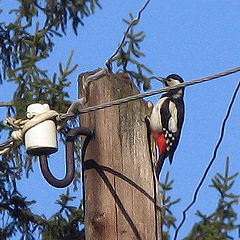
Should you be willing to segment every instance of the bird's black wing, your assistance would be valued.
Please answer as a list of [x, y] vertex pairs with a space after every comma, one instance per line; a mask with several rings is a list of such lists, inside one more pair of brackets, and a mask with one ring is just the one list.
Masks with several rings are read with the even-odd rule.
[[182, 99], [178, 100], [172, 99], [172, 100], [175, 104], [177, 112], [177, 120], [178, 118], [177, 125], [177, 129], [176, 133], [173, 134], [175, 138], [169, 152], [169, 160], [171, 164], [172, 162], [174, 153], [176, 149], [179, 142], [181, 133], [182, 127], [184, 120], [184, 113], [185, 109], [183, 100]]

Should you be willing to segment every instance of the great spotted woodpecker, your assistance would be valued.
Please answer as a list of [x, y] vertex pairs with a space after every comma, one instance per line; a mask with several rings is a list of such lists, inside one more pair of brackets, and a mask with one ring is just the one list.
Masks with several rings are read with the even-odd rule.
[[[159, 159], [157, 163], [156, 170], [156, 174], [158, 179], [162, 168], [165, 158], [169, 158], [171, 164], [173, 160], [173, 156], [178, 144], [184, 119], [184, 103], [183, 98], [184, 92], [184, 88], [176, 88], [178, 89], [171, 90], [163, 94], [156, 104], [153, 108], [152, 113], [150, 117], [150, 129], [153, 137], [158, 147], [159, 153]], [[170, 74], [166, 79], [161, 80], [165, 87], [172, 86], [176, 85], [183, 82], [183, 79], [179, 76], [175, 74]]]

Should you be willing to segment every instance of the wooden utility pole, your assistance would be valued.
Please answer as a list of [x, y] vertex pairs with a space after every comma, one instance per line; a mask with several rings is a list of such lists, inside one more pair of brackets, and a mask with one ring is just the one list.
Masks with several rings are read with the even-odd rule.
[[[161, 233], [160, 211], [156, 207], [154, 200], [154, 180], [149, 151], [147, 136], [147, 130], [145, 120], [145, 116], [149, 115], [150, 111], [145, 100], [139, 100], [130, 102], [85, 114], [80, 115], [81, 126], [89, 128], [94, 131], [94, 136], [87, 149], [85, 160], [85, 230], [86, 240], [162, 240]], [[90, 84], [88, 102], [85, 107], [93, 106], [108, 102], [138, 93], [137, 89], [126, 74], [109, 74]], [[83, 75], [85, 78], [95, 72], [82, 73], [79, 77], [79, 93], [81, 98], [81, 82]]]

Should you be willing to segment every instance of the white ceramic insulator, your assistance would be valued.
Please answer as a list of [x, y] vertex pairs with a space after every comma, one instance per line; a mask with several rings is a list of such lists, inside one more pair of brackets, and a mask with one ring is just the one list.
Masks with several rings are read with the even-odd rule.
[[[25, 144], [27, 153], [33, 155], [47, 155], [56, 152], [58, 148], [57, 145], [57, 135], [56, 126], [53, 120], [47, 120], [43, 122], [42, 122], [31, 128], [25, 133]], [[47, 104], [43, 104], [35, 103], [37, 104], [32, 104], [28, 106], [27, 111], [27, 117], [33, 117], [39, 114], [44, 113], [50, 111], [49, 105]]]

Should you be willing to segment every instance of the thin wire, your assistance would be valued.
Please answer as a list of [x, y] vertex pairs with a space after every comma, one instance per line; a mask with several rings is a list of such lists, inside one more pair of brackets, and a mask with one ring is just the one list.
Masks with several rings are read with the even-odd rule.
[[186, 219], [186, 213], [193, 205], [196, 201], [197, 199], [198, 193], [210, 169], [216, 158], [217, 154], [217, 152], [221, 143], [222, 142], [225, 130], [226, 123], [230, 115], [230, 113], [232, 109], [233, 104], [235, 100], [240, 87], [240, 80], [235, 90], [229, 105], [227, 111], [226, 115], [223, 121], [220, 134], [219, 139], [215, 147], [213, 154], [213, 156], [206, 169], [196, 189], [194, 193], [192, 202], [184, 209], [182, 219], [180, 223], [175, 232], [174, 239], [175, 240], [177, 239], [178, 233], [184, 223]]
[[139, 10], [137, 18], [133, 19], [129, 26], [128, 27], [118, 47], [108, 60], [106, 60], [106, 64], [108, 67], [111, 61], [116, 55], [123, 46], [124, 43], [126, 38], [129, 31], [133, 25], [137, 24], [141, 17], [141, 15], [142, 13], [150, 2], [150, 0], [147, 0], [142, 8]]
[[[82, 114], [87, 113], [98, 110], [110, 107], [115, 105], [119, 105], [123, 103], [126, 103], [131, 101], [138, 100], [138, 99], [151, 96], [165, 92], [175, 89], [188, 86], [193, 85], [204, 82], [223, 77], [240, 71], [240, 67], [237, 67], [232, 69], [222, 72], [212, 75], [198, 79], [187, 82], [182, 83], [174, 86], [168, 87], [161, 89], [151, 91], [130, 96], [116, 100], [106, 103], [90, 107], [83, 109], [78, 110], [78, 114]], [[73, 114], [69, 114], [68, 116], [73, 118]], [[153, 77], [151, 78], [162, 79], [158, 77], [157, 77]]]

